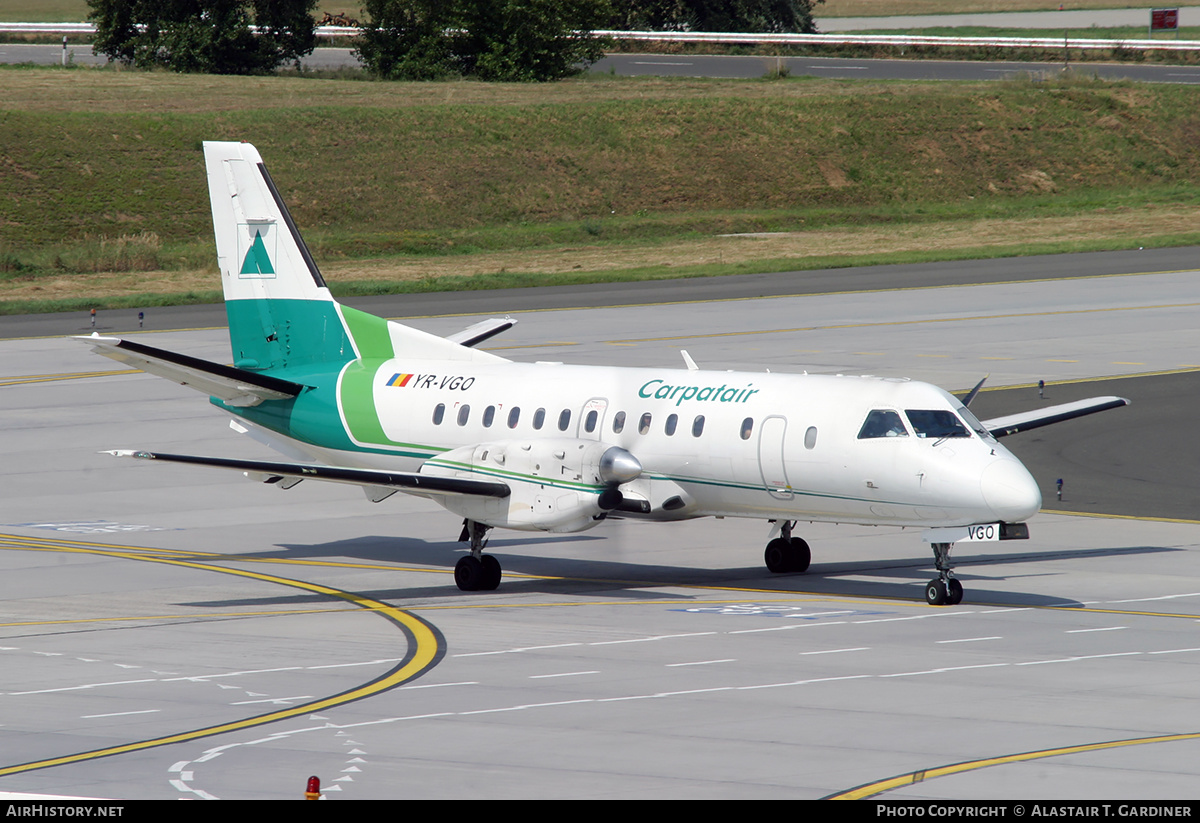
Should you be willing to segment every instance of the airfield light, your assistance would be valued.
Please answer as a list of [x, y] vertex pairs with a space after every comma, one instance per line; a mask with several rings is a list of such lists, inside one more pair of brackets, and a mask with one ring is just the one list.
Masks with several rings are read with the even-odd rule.
[[310, 776], [307, 781], [305, 796], [305, 800], [320, 800], [320, 780], [318, 776]]

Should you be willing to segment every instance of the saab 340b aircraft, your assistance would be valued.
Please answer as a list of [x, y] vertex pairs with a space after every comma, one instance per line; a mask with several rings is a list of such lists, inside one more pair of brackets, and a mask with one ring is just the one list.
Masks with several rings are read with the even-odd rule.
[[483, 551], [491, 527], [550, 532], [583, 532], [614, 516], [666, 521], [709, 516], [755, 518], [771, 523], [764, 559], [771, 573], [804, 572], [810, 564], [810, 546], [792, 531], [798, 520], [925, 528], [939, 575], [925, 587], [929, 604], [958, 604], [964, 591], [950, 569], [953, 543], [1026, 538], [1025, 520], [1040, 509], [1041, 493], [1028, 471], [996, 438], [1122, 405], [1123, 398], [1102, 397], [981, 422], [957, 399], [936, 386], [904, 379], [700, 370], [684, 352], [685, 369], [603, 367], [513, 362], [473, 346], [513, 324], [510, 320], [485, 321], [445, 339], [336, 303], [255, 147], [247, 143], [205, 142], [204, 152], [233, 356], [231, 367], [112, 337], [85, 337], [98, 353], [204, 392], [214, 405], [235, 416], [230, 426], [282, 452], [288, 463], [121, 450], [118, 456], [225, 467], [287, 489], [308, 478], [357, 485], [376, 503], [399, 491], [435, 500], [464, 521], [460, 537], [471, 549], [455, 566], [455, 583], [464, 591], [496, 589], [501, 579], [500, 563]]

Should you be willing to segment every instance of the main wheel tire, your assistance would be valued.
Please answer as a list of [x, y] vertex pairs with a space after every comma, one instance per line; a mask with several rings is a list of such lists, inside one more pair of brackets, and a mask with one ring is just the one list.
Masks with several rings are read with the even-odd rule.
[[947, 605], [957, 605], [962, 602], [964, 592], [962, 584], [956, 579], [952, 578], [949, 582], [947, 589]]
[[491, 591], [497, 589], [502, 577], [502, 570], [501, 565], [495, 557], [490, 555], [483, 555], [480, 560], [481, 564], [481, 570], [483, 577], [480, 587], [481, 590]]
[[934, 579], [928, 583], [925, 589], [926, 600], [929, 605], [939, 606], [947, 603], [948, 592], [945, 583], [940, 579]]
[[800, 538], [793, 537], [790, 541], [791, 555], [792, 553], [791, 571], [798, 572], [805, 572], [809, 568], [811, 561], [811, 551], [809, 546], [806, 541]]
[[456, 584], [461, 591], [476, 591], [482, 588], [482, 584], [486, 578], [481, 561], [470, 555], [461, 558], [456, 564], [454, 574]]
[[785, 538], [776, 538], [767, 544], [764, 554], [764, 561], [769, 571], [777, 574], [792, 571], [790, 562], [792, 554], [791, 543]]

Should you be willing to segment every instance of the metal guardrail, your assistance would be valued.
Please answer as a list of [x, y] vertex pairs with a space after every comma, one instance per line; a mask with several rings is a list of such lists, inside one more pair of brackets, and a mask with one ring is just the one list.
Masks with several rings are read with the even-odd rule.
[[[1038, 49], [1055, 50], [1066, 48], [1078, 50], [1181, 51], [1200, 51], [1200, 40], [1102, 39], [1092, 38], [958, 37], [903, 35], [803, 34], [692, 32], [597, 31], [595, 34], [621, 40], [688, 43], [719, 43], [795, 45], [880, 45], [906, 47], [923, 46], [941, 46]], [[89, 23], [0, 23], [0, 34], [95, 34], [95, 26]], [[324, 37], [353, 37], [359, 33], [358, 27], [318, 26], [315, 33]]]

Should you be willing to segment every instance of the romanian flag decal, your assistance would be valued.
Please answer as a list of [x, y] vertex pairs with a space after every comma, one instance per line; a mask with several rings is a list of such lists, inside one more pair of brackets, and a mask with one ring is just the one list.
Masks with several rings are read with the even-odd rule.
[[410, 373], [403, 374], [401, 373], [396, 373], [391, 379], [387, 381], [386, 385], [396, 387], [405, 387], [414, 375]]

